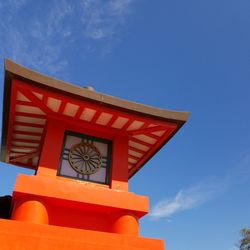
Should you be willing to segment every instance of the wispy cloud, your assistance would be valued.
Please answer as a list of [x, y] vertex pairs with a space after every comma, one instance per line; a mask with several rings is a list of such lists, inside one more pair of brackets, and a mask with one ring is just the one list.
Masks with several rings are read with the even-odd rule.
[[164, 199], [156, 204], [152, 209], [149, 215], [152, 219], [168, 218], [174, 214], [179, 212], [197, 207], [209, 201], [222, 193], [226, 190], [228, 185], [228, 181], [226, 180], [210, 180], [197, 184], [185, 189], [181, 190], [176, 194], [174, 198], [170, 199]]
[[132, 0], [109, 0], [105, 1], [99, 0], [81, 0], [77, 1], [65, 0], [58, 1], [54, 0], [49, 1], [13, 0], [6, 0], [0, 2], [0, 14], [1, 18], [0, 29], [0, 57], [8, 57], [20, 63], [32, 68], [55, 75], [58, 72], [62, 72], [69, 63], [71, 57], [71, 53], [77, 53], [81, 57], [79, 50], [83, 54], [101, 47], [106, 51], [110, 47], [116, 36], [125, 23], [132, 6]]
[[82, 22], [85, 26], [85, 35], [90, 38], [97, 40], [102, 39], [113, 36], [118, 26], [124, 23], [126, 15], [128, 14], [129, 10], [132, 0], [115, 0], [111, 1], [89, 0], [83, 0], [81, 5], [83, 14], [81, 17]]
[[238, 164], [228, 170], [228, 173], [222, 178], [211, 178], [207, 180], [191, 186], [187, 188], [179, 190], [174, 197], [170, 198], [164, 198], [152, 207], [149, 217], [154, 220], [161, 218], [165, 218], [169, 219], [169, 217], [177, 213], [187, 210], [195, 208], [216, 198], [235, 186], [240, 185], [245, 183], [249, 183], [250, 177], [250, 151], [248, 148], [238, 163]]

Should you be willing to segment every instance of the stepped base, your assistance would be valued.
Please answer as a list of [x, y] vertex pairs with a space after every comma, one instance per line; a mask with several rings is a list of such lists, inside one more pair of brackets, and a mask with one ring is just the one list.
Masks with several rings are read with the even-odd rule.
[[152, 239], [133, 236], [110, 233], [86, 230], [39, 224], [10, 220], [0, 219], [0, 238], [1, 250], [51, 250], [49, 249], [58, 250], [64, 250], [68, 249], [73, 250], [78, 250], [82, 249], [87, 250], [144, 250], [164, 250], [164, 244], [162, 240]]

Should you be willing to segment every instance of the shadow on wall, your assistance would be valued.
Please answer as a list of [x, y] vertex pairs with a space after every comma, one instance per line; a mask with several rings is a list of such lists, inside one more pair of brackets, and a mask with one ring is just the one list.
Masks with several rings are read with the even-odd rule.
[[0, 218], [9, 219], [10, 217], [12, 196], [8, 195], [4, 196], [1, 196], [0, 199]]

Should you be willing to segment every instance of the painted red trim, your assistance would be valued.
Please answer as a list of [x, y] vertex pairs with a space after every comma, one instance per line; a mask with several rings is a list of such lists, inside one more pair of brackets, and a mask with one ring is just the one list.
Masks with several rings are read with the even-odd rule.
[[130, 118], [132, 117], [128, 118], [129, 119], [124, 125], [121, 129], [122, 131], [126, 131], [129, 126], [134, 122], [134, 121], [135, 120]]
[[129, 150], [130, 150], [140, 153], [144, 155], [147, 151], [144, 151], [131, 146], [129, 146]]
[[[112, 116], [108, 123], [106, 125], [102, 125], [102, 126], [109, 127], [109, 125], [108, 125], [111, 121], [116, 115], [115, 113], [112, 113], [102, 109], [100, 109], [100, 114], [97, 118], [93, 117], [97, 120], [94, 121], [94, 124], [99, 118], [101, 114], [102, 116], [102, 113], [104, 113]], [[96, 115], [98, 111], [97, 109], [97, 112], [94, 114]]]
[[38, 152], [33, 152], [35, 153], [24, 154], [26, 155], [15, 157], [17, 158], [13, 158], [9, 161], [11, 162], [15, 162], [25, 159], [27, 159], [35, 157], [38, 155]]
[[160, 136], [158, 136], [150, 133], [149, 133], [145, 134], [145, 135], [157, 140], [158, 140], [162, 137]]
[[21, 146], [13, 145], [12, 143], [11, 148], [11, 152], [13, 149], [12, 148], [26, 149], [38, 149], [38, 145], [37, 147], [35, 146]]
[[54, 114], [53, 115], [49, 115], [48, 118], [50, 118], [62, 121], [66, 123], [74, 125], [78, 127], [83, 127], [87, 129], [89, 129], [93, 131], [95, 130], [100, 131], [105, 134], [119, 134], [128, 136], [127, 135], [127, 134], [119, 130], [113, 128], [109, 128], [107, 132], [107, 128], [105, 126], [97, 124], [91, 124], [91, 123], [80, 119], [78, 120], [73, 119], [70, 117], [65, 117], [64, 115]]
[[[142, 129], [142, 130], [147, 128], [150, 124], [150, 123], [144, 121], [144, 124], [138, 129]], [[134, 131], [134, 130], [133, 129], [133, 131]]]
[[31, 159], [28, 159], [28, 164], [31, 165], [32, 165], [32, 162], [33, 158], [29, 158]]
[[141, 159], [143, 157], [138, 157], [128, 154], [128, 158], [129, 158], [133, 159], [137, 161]]
[[47, 107], [48, 95], [46, 92], [44, 95], [43, 93], [42, 101]]
[[116, 135], [113, 140], [112, 153], [112, 158], [111, 179], [111, 183], [110, 187], [113, 189], [123, 190], [124, 191], [128, 191], [128, 141], [128, 137], [126, 136]]
[[59, 114], [63, 114], [64, 108], [65, 110], [66, 104], [68, 102], [61, 100], [62, 101], [59, 108], [58, 112]]
[[16, 100], [16, 104], [18, 105], [29, 106], [34, 107], [38, 107], [35, 105], [33, 105], [35, 104], [30, 101], [29, 102], [27, 101]]
[[[14, 154], [17, 154], [14, 156], [10, 156], [10, 162], [14, 159], [18, 157], [21, 157], [26, 155], [26, 153], [20, 152]], [[10, 152], [11, 152], [11, 151], [10, 150]]]
[[46, 106], [45, 103], [36, 96], [30, 91], [30, 89], [28, 90], [22, 86], [23, 85], [18, 84], [18, 90], [26, 97], [42, 110], [42, 111], [46, 113], [49, 113], [54, 112]]
[[[37, 92], [41, 94], [47, 94], [48, 96], [62, 101], [62, 103], [66, 102], [65, 106], [68, 102], [78, 106], [83, 106], [83, 105], [87, 107], [95, 110], [99, 110], [100, 109], [100, 105], [76, 99], [73, 98], [69, 96], [63, 96], [63, 95], [48, 91], [35, 86], [29, 84], [19, 80], [15, 80], [15, 82], [17, 86], [27, 90], [30, 92], [31, 91]], [[143, 118], [138, 115], [134, 114], [132, 114], [102, 106], [101, 105], [102, 112], [108, 113], [114, 115], [125, 118], [135, 120], [146, 123], [153, 124], [157, 124], [166, 127], [173, 126], [177, 125], [175, 123], [167, 122], [159, 120], [155, 120], [147, 117], [143, 117]], [[37, 98], [39, 102], [43, 104], [49, 111], [55, 113], [47, 107], [41, 100]]]
[[153, 146], [143, 157], [140, 161], [137, 162], [133, 168], [129, 170], [129, 176], [133, 175], [138, 169], [138, 168], [144, 164], [147, 160], [157, 149], [158, 148], [170, 137], [173, 132], [174, 134], [174, 132], [176, 128], [169, 128], [171, 129], [167, 130], [160, 140], [156, 143]]
[[[10, 152], [13, 153], [27, 154], [27, 152], [22, 152], [18, 151], [15, 149], [11, 149]], [[35, 147], [34, 149], [30, 149], [32, 150], [36, 150]], [[24, 149], [26, 149], [25, 147]], [[32, 151], [32, 153], [33, 153], [33, 152]]]
[[8, 129], [8, 133], [6, 147], [6, 162], [9, 162], [10, 156], [9, 157], [10, 152], [10, 148], [12, 139], [12, 132], [14, 124], [14, 120], [15, 104], [17, 92], [17, 90], [14, 84], [12, 84], [10, 104], [9, 118]]
[[134, 167], [134, 164], [130, 163], [128, 165], [128, 171]]
[[91, 124], [95, 124], [98, 119], [103, 111], [101, 110], [96, 110], [96, 112], [92, 118], [90, 122]]
[[149, 147], [153, 147], [151, 146], [155, 144], [151, 144], [136, 138], [132, 137], [131, 136], [130, 141], [134, 141], [135, 142], [143, 145]]
[[[85, 101], [79, 99], [75, 99], [71, 96], [65, 96], [62, 94], [53, 93], [46, 89], [42, 89], [33, 85], [17, 80], [13, 80], [13, 86], [31, 101], [31, 103], [23, 101], [14, 102], [12, 109], [15, 107], [15, 103], [28, 106], [33, 106], [41, 109], [46, 115], [32, 114], [33, 113], [12, 112], [10, 115], [10, 119], [14, 120], [14, 114], [22, 116], [45, 119], [50, 118], [69, 124], [69, 130], [75, 126], [76, 128], [84, 127], [83, 131], [93, 131], [92, 134], [99, 134], [103, 139], [103, 134], [108, 134], [110, 138], [118, 135], [127, 136], [130, 140], [150, 148], [147, 152], [129, 146], [129, 149], [142, 154], [142, 158], [137, 162], [144, 163], [162, 144], [175, 130], [177, 128], [177, 124], [169, 122], [165, 122], [160, 120], [142, 117], [135, 114], [114, 109], [108, 107]], [[74, 118], [62, 114], [68, 102], [79, 107]], [[79, 119], [85, 107], [95, 110], [96, 112], [90, 122], [84, 121]], [[60, 107], [58, 112], [55, 112], [48, 107], [47, 106], [47, 101], [49, 97], [54, 98], [61, 101]], [[106, 125], [95, 124], [102, 112], [112, 115], [112, 117]], [[139, 134], [144, 134], [158, 141], [154, 144], [149, 143], [133, 137], [133, 135], [137, 135]], [[118, 117], [122, 117], [128, 119], [121, 129], [117, 129], [111, 127]], [[20, 125], [31, 127], [45, 128], [45, 125], [40, 124], [17, 122], [11, 124]], [[13, 139], [13, 141], [16, 141], [32, 143], [39, 143], [39, 151], [43, 145], [42, 140]], [[135, 120], [143, 123], [140, 129], [126, 131]], [[163, 136], [159, 136], [152, 134], [155, 131], [159, 131], [168, 129], [172, 131], [168, 136], [166, 132]], [[43, 99], [41, 100], [31, 92], [33, 91], [43, 95]], [[140, 165], [137, 163], [130, 173], [134, 173]], [[33, 133], [28, 135], [40, 135], [44, 136], [45, 129], [43, 129], [43, 133]], [[10, 138], [12, 131], [9, 137], [8, 135], [9, 145], [10, 145], [12, 138]], [[25, 132], [20, 130], [16, 133], [25, 134]], [[155, 127], [147, 127], [152, 124], [158, 125]], [[128, 155], [132, 159], [134, 156]], [[11, 98], [13, 98], [12, 94]]]
[[36, 167], [32, 165], [27, 164], [19, 162], [11, 162], [11, 164], [16, 166], [25, 168], [33, 170], [36, 170]]
[[106, 124], [106, 127], [111, 127], [118, 117], [118, 116], [114, 114], [110, 114], [113, 115], [109, 122]]
[[15, 112], [15, 115], [19, 116], [23, 116], [28, 117], [37, 118], [46, 119], [46, 115], [36, 114], [32, 113], [20, 112]]
[[[37, 174], [44, 172], [44, 168], [48, 168], [53, 169], [55, 175], [56, 175], [58, 164], [59, 162], [62, 149], [63, 139], [64, 141], [65, 124], [60, 122], [61, 121], [50, 119], [49, 118], [46, 127], [46, 132], [44, 135], [44, 140], [42, 150], [40, 155], [38, 171]], [[51, 142], [52, 140], [54, 144], [52, 148], [51, 143]]]
[[39, 146], [38, 147], [39, 158], [37, 162], [37, 168], [40, 161], [40, 158], [44, 143], [46, 134], [47, 133], [48, 121], [47, 119], [46, 122], [45, 126], [43, 130], [43, 133], [41, 137]]
[[40, 128], [44, 128], [45, 125], [39, 124], [30, 123], [22, 122], [15, 121], [14, 124], [15, 125], [23, 126], [32, 127]]
[[36, 140], [24, 139], [20, 139], [14, 138], [13, 137], [12, 142], [16, 142], [14, 141], [18, 142], [22, 142], [35, 143], [40, 143], [40, 140]]
[[166, 127], [160, 126], [156, 126], [154, 127], [150, 127], [136, 130], [130, 131], [128, 132], [133, 135], [142, 134], [147, 134], [152, 132], [166, 130]]
[[76, 119], [80, 119], [80, 117], [85, 107], [82, 105], [83, 106], [79, 106], [79, 107], [74, 118]]
[[[140, 134], [150, 138], [154, 140], [155, 142], [152, 143], [148, 142], [148, 144], [152, 145], [151, 146], [155, 144], [160, 138], [160, 137], [155, 138], [151, 136], [149, 135], [151, 134]], [[136, 138], [132, 136], [131, 138], [130, 136], [131, 139]], [[139, 139], [137, 140], [143, 141], [145, 140]]]
[[18, 130], [14, 130], [13, 134], [28, 135], [41, 136], [42, 134], [43, 133], [36, 132], [22, 131]]

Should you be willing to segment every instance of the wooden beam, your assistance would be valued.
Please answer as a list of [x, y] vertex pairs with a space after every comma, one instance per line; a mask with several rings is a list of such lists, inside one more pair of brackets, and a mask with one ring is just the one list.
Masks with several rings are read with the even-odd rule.
[[126, 131], [129, 126], [134, 122], [134, 119], [128, 118], [128, 120], [121, 129], [122, 131]]
[[25, 122], [20, 122], [16, 121], [15, 120], [14, 125], [22, 126], [31, 127], [39, 128], [43, 128], [46, 126], [42, 124], [29, 123]]
[[13, 142], [17, 141], [15, 142], [20, 142], [35, 143], [40, 143], [40, 140], [35, 140], [25, 139], [21, 139], [13, 138], [12, 141]]
[[160, 140], [152, 146], [148, 152], [137, 162], [133, 168], [129, 170], [129, 176], [132, 176], [134, 173], [138, 171], [141, 166], [155, 153], [157, 149], [159, 149], [167, 139], [172, 137], [170, 136], [174, 133], [175, 129], [170, 129], [168, 130], [167, 130]]
[[38, 152], [33, 152], [35, 153], [31, 153], [23, 155], [24, 156], [19, 156], [10, 160], [10, 162], [17, 162], [24, 159], [28, 159], [38, 156]]
[[37, 114], [33, 113], [19, 112], [15, 112], [15, 115], [18, 116], [30, 117], [35, 118], [46, 119], [46, 115]]
[[102, 112], [102, 110], [96, 110], [96, 112], [92, 118], [90, 122], [91, 124], [95, 124], [98, 119], [100, 116]]
[[18, 130], [14, 130], [13, 134], [27, 135], [42, 136], [42, 133], [37, 132], [23, 131]]
[[80, 106], [79, 107], [74, 118], [76, 119], [80, 119], [80, 117], [85, 107], [82, 105]]
[[151, 144], [147, 142], [141, 140], [133, 137], [130, 137], [130, 141], [134, 141], [135, 142], [143, 145], [148, 147], [152, 147], [153, 144]]
[[137, 161], [141, 159], [141, 157], [137, 157], [129, 154], [128, 157], [129, 158], [133, 159]]
[[140, 149], [130, 146], [129, 145], [129, 150], [130, 150], [143, 154], [144, 154], [148, 151], [144, 151]]
[[112, 127], [111, 126], [115, 121], [118, 117], [117, 115], [109, 113], [112, 115], [113, 115], [109, 122], [105, 125], [108, 127]]
[[148, 134], [152, 132], [165, 130], [168, 128], [166, 127], [160, 126], [156, 126], [154, 127], [150, 127], [136, 130], [130, 131], [128, 132], [132, 135], [144, 134]]
[[45, 103], [36, 96], [29, 90], [28, 90], [24, 87], [18, 84], [18, 90], [26, 97], [38, 107], [46, 114], [53, 113], [54, 111], [49, 108]]
[[18, 105], [29, 106], [33, 107], [37, 107], [38, 106], [34, 105], [34, 103], [26, 101], [16, 100], [16, 104]]
[[24, 149], [38, 149], [38, 146], [23, 146], [13, 145], [12, 143], [11, 148]]

